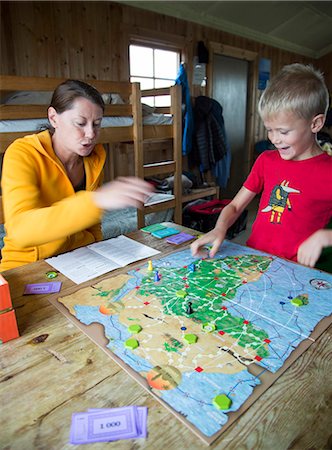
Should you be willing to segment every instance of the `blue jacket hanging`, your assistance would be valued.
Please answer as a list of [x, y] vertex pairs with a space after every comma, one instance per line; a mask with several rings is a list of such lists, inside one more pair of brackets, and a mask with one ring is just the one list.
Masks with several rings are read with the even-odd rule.
[[183, 64], [181, 64], [179, 70], [175, 83], [181, 85], [182, 91], [182, 97], [183, 119], [183, 127], [182, 150], [182, 154], [187, 155], [191, 152], [192, 148], [193, 130], [193, 114], [189, 86], [186, 72], [185, 68]]

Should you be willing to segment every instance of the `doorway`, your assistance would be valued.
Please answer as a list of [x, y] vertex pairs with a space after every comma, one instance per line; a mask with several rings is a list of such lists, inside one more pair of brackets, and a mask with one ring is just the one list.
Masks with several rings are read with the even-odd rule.
[[253, 101], [255, 88], [253, 82], [253, 73], [255, 70], [256, 53], [250, 52], [246, 52], [230, 47], [214, 44], [212, 48], [209, 90], [209, 95], [214, 99], [220, 103], [223, 109], [223, 115], [226, 133], [231, 149], [231, 165], [229, 181], [226, 188], [221, 193], [222, 198], [233, 198], [241, 187], [247, 176], [252, 165], [253, 145], [253, 124], [251, 119], [253, 110]]

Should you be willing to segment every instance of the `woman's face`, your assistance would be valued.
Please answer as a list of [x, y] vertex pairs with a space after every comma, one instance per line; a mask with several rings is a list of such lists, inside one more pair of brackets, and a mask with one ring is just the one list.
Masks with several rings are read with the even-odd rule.
[[68, 157], [74, 154], [82, 157], [90, 155], [96, 143], [99, 134], [103, 113], [102, 108], [84, 97], [78, 97], [73, 103], [72, 108], [59, 114], [53, 107], [50, 107], [48, 112], [49, 120], [55, 130], [52, 139], [56, 152]]

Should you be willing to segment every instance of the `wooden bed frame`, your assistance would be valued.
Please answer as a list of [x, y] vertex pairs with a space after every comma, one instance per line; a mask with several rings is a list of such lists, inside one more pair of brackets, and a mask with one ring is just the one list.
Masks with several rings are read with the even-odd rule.
[[[155, 90], [141, 91], [139, 83], [102, 81], [103, 80], [84, 80], [88, 83], [93, 85], [102, 93], [117, 93], [128, 103], [124, 104], [106, 104], [104, 116], [131, 116], [134, 123], [130, 126], [109, 127], [100, 129], [99, 143], [110, 144], [118, 142], [133, 142], [135, 159], [135, 175], [141, 178], [162, 174], [174, 174], [174, 199], [146, 207], [142, 210], [137, 211], [138, 228], [145, 226], [145, 215], [170, 208], [174, 208], [174, 222], [182, 224], [182, 121], [181, 102], [181, 89], [179, 85]], [[1, 96], [0, 115], [0, 120], [4, 120], [46, 118], [46, 110], [45, 105], [8, 105], [3, 103], [3, 99], [11, 93], [19, 91], [53, 91], [65, 78], [24, 77], [0, 75], [0, 92]], [[142, 97], [161, 95], [171, 95], [171, 107], [156, 108], [154, 112], [163, 113], [168, 113], [172, 115], [172, 125], [143, 125], [142, 105], [141, 101]], [[172, 144], [173, 151], [172, 160], [148, 164], [144, 164], [144, 142], [148, 140], [172, 139]], [[4, 153], [9, 144], [18, 138], [30, 133], [31, 132], [10, 132], [0, 133], [0, 154]], [[32, 134], [37, 131], [31, 129]]]

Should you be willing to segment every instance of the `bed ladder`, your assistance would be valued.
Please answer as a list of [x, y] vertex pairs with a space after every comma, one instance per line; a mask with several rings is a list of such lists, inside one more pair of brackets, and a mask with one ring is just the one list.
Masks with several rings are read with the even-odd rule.
[[[135, 175], [140, 178], [150, 177], [155, 175], [168, 174], [172, 173], [174, 177], [173, 199], [154, 204], [149, 206], [145, 206], [142, 210], [137, 210], [137, 223], [139, 229], [145, 226], [145, 215], [174, 207], [174, 222], [178, 224], [182, 224], [182, 123], [181, 100], [181, 85], [176, 85], [171, 87], [144, 91], [143, 96], [160, 95], [171, 95], [171, 107], [167, 109], [172, 114], [173, 120], [172, 125], [163, 125], [171, 130], [169, 136], [172, 140], [172, 160], [159, 162], [150, 164], [144, 164], [144, 142], [145, 136], [142, 117], [141, 97], [142, 95], [139, 86], [134, 86], [138, 83], [133, 83], [133, 105], [138, 105], [133, 112], [134, 120], [134, 127], [133, 131], [134, 137]], [[158, 139], [157, 135], [154, 139]]]

